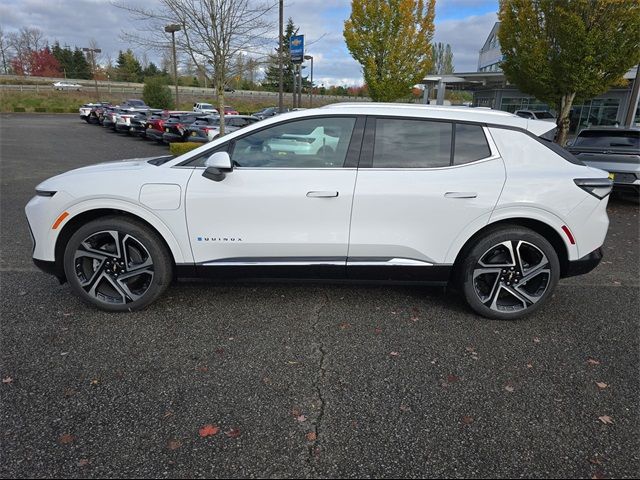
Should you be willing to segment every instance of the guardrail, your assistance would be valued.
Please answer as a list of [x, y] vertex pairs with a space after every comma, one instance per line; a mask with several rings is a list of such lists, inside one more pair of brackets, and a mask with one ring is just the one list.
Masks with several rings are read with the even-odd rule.
[[[141, 95], [145, 84], [139, 83], [102, 81], [97, 82], [99, 92], [104, 93]], [[25, 77], [13, 75], [0, 75], [0, 79], [22, 80], [30, 79], [34, 81], [54, 83], [60, 81], [80, 84], [85, 92], [95, 91], [95, 80], [77, 79], [65, 79], [50, 77]], [[24, 83], [22, 84], [0, 84], [0, 90], [27, 92], [45, 92], [56, 91], [52, 85], [44, 85], [35, 83]], [[239, 98], [267, 98], [272, 99], [278, 97], [278, 92], [241, 90], [233, 92], [225, 92], [225, 97], [230, 99]], [[191, 97], [216, 97], [216, 89], [210, 88], [178, 86], [179, 94]], [[370, 101], [370, 98], [366, 97], [327, 95], [314, 94], [314, 98], [341, 101]], [[308, 93], [302, 93], [303, 105], [306, 101], [308, 97]], [[70, 89], [56, 92], [63, 93], [75, 90]], [[285, 93], [285, 98], [293, 94]], [[175, 95], [173, 86], [170, 91]]]

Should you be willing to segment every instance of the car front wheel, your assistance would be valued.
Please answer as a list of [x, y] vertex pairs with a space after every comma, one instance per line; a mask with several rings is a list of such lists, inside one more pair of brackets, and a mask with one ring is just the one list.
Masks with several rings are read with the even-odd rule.
[[129, 311], [138, 310], [148, 305], [160, 296], [172, 280], [172, 262], [166, 246], [159, 236], [144, 224], [132, 219], [114, 216], [101, 218], [87, 223], [78, 229], [72, 236], [66, 246], [64, 257], [64, 267], [66, 276], [74, 292], [84, 301], [107, 311]]
[[540, 308], [551, 295], [557, 284], [560, 276], [560, 266], [557, 253], [551, 244], [541, 235], [527, 228], [516, 226], [511, 226], [494, 230], [481, 237], [471, 248], [462, 266], [462, 289], [466, 300], [473, 310], [485, 317], [503, 320], [515, 320], [531, 313]]

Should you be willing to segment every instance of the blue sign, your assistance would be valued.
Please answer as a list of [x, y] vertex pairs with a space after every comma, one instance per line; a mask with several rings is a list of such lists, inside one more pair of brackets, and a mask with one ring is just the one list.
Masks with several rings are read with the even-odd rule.
[[290, 49], [291, 61], [295, 63], [302, 63], [304, 60], [304, 35], [290, 36]]

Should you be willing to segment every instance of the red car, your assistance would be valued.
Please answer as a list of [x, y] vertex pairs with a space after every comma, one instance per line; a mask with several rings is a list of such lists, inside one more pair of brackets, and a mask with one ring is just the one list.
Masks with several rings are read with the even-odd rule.
[[239, 115], [239, 112], [231, 107], [229, 106], [225, 106], [224, 109], [224, 114], [227, 115]]

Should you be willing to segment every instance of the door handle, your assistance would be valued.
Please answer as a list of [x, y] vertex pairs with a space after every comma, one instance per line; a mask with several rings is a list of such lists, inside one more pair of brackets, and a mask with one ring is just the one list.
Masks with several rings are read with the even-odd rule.
[[310, 191], [308, 192], [307, 192], [306, 196], [312, 198], [329, 198], [338, 197], [339, 193], [340, 192], [334, 191]]
[[445, 198], [458, 198], [462, 199], [471, 198], [475, 198], [478, 196], [477, 192], [446, 192], [444, 195]]

